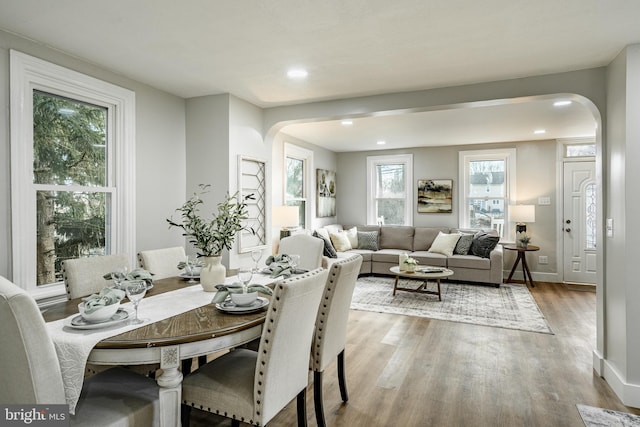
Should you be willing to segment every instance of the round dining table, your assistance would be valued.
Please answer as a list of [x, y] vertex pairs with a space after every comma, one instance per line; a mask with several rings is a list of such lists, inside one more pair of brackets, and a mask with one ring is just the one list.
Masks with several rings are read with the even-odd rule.
[[[156, 378], [160, 392], [161, 426], [180, 426], [181, 383], [183, 376], [180, 369], [181, 361], [242, 345], [260, 337], [266, 314], [266, 309], [248, 313], [227, 313], [219, 311], [210, 301], [214, 294], [206, 293], [202, 306], [174, 316], [104, 339], [96, 344], [90, 352], [87, 363], [98, 365], [142, 365], [159, 363], [163, 373]], [[63, 319], [78, 313], [79, 298], [50, 306], [43, 310], [43, 318], [48, 322]], [[180, 289], [186, 286], [200, 286], [199, 284], [189, 285], [180, 277], [172, 277], [155, 281], [146, 295], [151, 296]]]

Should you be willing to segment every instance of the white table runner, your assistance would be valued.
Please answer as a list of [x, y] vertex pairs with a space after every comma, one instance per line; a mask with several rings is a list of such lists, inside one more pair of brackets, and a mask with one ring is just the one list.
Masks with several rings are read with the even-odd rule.
[[[96, 344], [103, 340], [140, 327], [183, 313], [210, 303], [214, 293], [204, 291], [199, 284], [154, 296], [146, 297], [140, 303], [138, 317], [151, 320], [140, 325], [129, 325], [127, 321], [104, 329], [81, 330], [65, 327], [66, 319], [49, 322], [46, 325], [55, 347], [61, 368], [66, 398], [71, 414], [75, 414], [75, 408], [82, 389], [85, 368], [89, 355]], [[269, 284], [275, 281], [268, 276], [256, 274], [251, 283]], [[132, 303], [127, 303], [120, 306], [125, 309], [133, 316], [134, 312]], [[226, 283], [237, 281], [237, 276], [227, 278]]]

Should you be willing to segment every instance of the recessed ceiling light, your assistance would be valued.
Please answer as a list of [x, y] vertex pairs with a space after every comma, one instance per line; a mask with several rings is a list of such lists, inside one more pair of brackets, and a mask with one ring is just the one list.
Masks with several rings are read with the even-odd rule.
[[341, 123], [342, 125], [347, 126], [353, 125], [353, 121], [349, 119], [344, 119], [346, 120], [342, 120]]
[[386, 143], [387, 142], [383, 140], [379, 140], [378, 142], [377, 140], [377, 145], [385, 145]]
[[287, 72], [287, 76], [292, 79], [302, 79], [307, 78], [308, 74], [307, 70], [301, 68], [297, 68], [295, 69], [291, 69]]
[[568, 100], [563, 100], [561, 101], [557, 101], [552, 104], [556, 107], [565, 106], [572, 104], [572, 101]]
[[534, 134], [545, 134], [546, 132], [546, 130], [544, 129], [538, 129], [533, 131]]

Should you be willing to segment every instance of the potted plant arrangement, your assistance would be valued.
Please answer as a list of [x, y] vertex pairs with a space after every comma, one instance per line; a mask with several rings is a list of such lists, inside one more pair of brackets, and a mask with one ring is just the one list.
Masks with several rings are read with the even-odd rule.
[[405, 271], [409, 272], [413, 272], [417, 269], [418, 262], [417, 260], [411, 257], [409, 257], [404, 260]]
[[200, 282], [204, 290], [212, 292], [216, 291], [216, 285], [224, 283], [226, 275], [226, 268], [221, 262], [221, 256], [224, 249], [230, 250], [235, 240], [236, 234], [240, 231], [246, 229], [255, 232], [252, 228], [246, 227], [243, 223], [248, 217], [247, 201], [254, 198], [253, 193], [239, 199], [237, 193], [233, 195], [226, 194], [225, 199], [217, 205], [217, 212], [207, 219], [201, 217], [200, 208], [204, 203], [201, 196], [206, 193], [210, 185], [200, 184], [200, 192], [196, 193], [175, 211], [181, 212], [181, 221], [176, 221], [171, 218], [166, 219], [170, 227], [182, 228], [183, 234], [198, 251], [197, 256], [204, 258], [204, 265], [200, 272]]
[[518, 237], [518, 246], [519, 246], [526, 249], [527, 248], [530, 241], [531, 241], [531, 237], [525, 233], [521, 233]]

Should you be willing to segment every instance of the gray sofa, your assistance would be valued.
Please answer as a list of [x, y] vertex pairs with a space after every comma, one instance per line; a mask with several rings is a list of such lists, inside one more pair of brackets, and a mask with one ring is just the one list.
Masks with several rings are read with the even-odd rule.
[[[436, 266], [449, 268], [455, 272], [450, 280], [491, 284], [497, 287], [503, 282], [503, 251], [502, 246], [498, 244], [490, 253], [488, 258], [471, 255], [455, 255], [448, 256], [428, 251], [439, 232], [447, 233], [460, 232], [474, 233], [480, 230], [462, 230], [445, 227], [378, 226], [356, 226], [358, 231], [378, 231], [378, 251], [363, 249], [352, 249], [345, 252], [338, 252], [338, 259], [350, 256], [354, 253], [360, 254], [363, 258], [360, 274], [371, 274], [392, 275], [389, 269], [398, 264], [400, 254], [405, 253], [417, 260], [420, 266]], [[349, 229], [353, 227], [334, 224], [323, 227], [330, 233]], [[330, 264], [334, 259], [325, 257], [326, 263]]]

